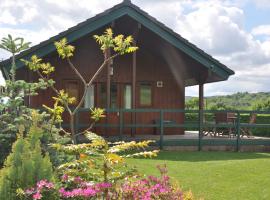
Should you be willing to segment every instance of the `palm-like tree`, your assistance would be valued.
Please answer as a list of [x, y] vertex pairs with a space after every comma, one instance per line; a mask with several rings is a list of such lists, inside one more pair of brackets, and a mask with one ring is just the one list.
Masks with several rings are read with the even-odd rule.
[[15, 81], [16, 68], [15, 61], [15, 56], [16, 54], [29, 48], [30, 42], [24, 42], [24, 39], [22, 38], [15, 38], [14, 40], [10, 34], [8, 34], [8, 37], [2, 39], [0, 44], [0, 48], [5, 50], [11, 53], [12, 55], [11, 60], [12, 58], [12, 64], [10, 72], [10, 78], [13, 80], [11, 81]]

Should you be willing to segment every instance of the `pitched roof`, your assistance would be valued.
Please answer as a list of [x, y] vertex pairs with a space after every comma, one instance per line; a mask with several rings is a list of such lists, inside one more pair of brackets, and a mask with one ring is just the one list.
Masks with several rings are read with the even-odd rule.
[[[16, 56], [16, 65], [18, 69], [25, 65], [20, 61], [21, 58], [28, 59], [34, 54], [40, 57], [43, 57], [52, 52], [55, 51], [54, 42], [61, 39], [61, 38], [66, 37], [70, 43], [80, 38], [85, 35], [90, 33], [107, 24], [125, 15], [127, 15], [134, 19], [164, 39], [172, 45], [184, 52], [200, 63], [207, 68], [218, 75], [224, 80], [228, 79], [229, 76], [234, 74], [234, 71], [233, 71], [205, 52], [200, 49], [156, 19], [141, 9], [137, 5], [132, 4], [130, 0], [124, 0], [123, 2], [93, 17], [88, 19], [81, 23], [62, 32], [57, 35], [30, 48], [22, 52]], [[10, 66], [11, 59], [8, 59], [0, 62], [0, 67], [5, 73]]]

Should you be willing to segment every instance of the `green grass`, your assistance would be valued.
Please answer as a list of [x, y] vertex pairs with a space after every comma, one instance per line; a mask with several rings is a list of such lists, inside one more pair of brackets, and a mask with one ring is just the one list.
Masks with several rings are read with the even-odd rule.
[[196, 198], [202, 197], [206, 200], [257, 200], [270, 199], [270, 153], [245, 153], [223, 152], [177, 152], [165, 151], [160, 153], [158, 157], [154, 159], [130, 159], [129, 163], [138, 167], [140, 171], [146, 174], [158, 175], [158, 171], [156, 169], [155, 165], [166, 163], [169, 170], [169, 175], [179, 182], [180, 186], [185, 190], [191, 189]]

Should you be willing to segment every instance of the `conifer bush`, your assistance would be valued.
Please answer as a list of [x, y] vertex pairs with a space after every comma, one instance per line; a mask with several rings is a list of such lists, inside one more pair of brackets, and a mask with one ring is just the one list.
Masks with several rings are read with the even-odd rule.
[[40, 180], [44, 179], [51, 180], [53, 179], [53, 171], [51, 162], [48, 154], [42, 155], [40, 139], [44, 133], [42, 129], [43, 128], [39, 128], [38, 113], [33, 111], [32, 116], [33, 121], [28, 133], [24, 136], [24, 128], [21, 124], [18, 135], [18, 139], [13, 143], [12, 147], [12, 151], [5, 161], [4, 166], [0, 171], [0, 199], [7, 200], [13, 200], [18, 199], [16, 195], [16, 190], [19, 188], [25, 189], [33, 186]]

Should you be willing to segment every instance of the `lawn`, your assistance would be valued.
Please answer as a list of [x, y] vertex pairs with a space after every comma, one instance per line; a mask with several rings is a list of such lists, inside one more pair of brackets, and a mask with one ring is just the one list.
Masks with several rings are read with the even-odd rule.
[[144, 173], [157, 175], [159, 171], [155, 170], [155, 166], [159, 164], [166, 163], [171, 177], [178, 181], [181, 187], [185, 190], [191, 189], [196, 197], [201, 197], [206, 200], [257, 200], [270, 199], [270, 153], [245, 153], [223, 152], [179, 152], [163, 151], [156, 159], [130, 159], [128, 162], [138, 167], [140, 171]]

